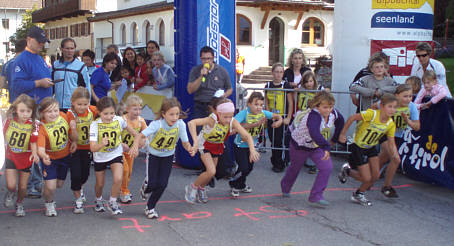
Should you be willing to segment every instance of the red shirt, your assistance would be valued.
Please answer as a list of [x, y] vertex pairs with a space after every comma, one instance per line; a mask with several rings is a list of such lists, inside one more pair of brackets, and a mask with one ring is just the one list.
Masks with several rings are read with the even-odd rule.
[[[8, 139], [7, 138], [6, 134], [12, 120], [8, 119], [5, 124], [4, 128], [4, 132], [5, 140], [9, 142], [7, 143], [6, 144], [7, 148], [6, 149], [6, 158], [12, 160], [15, 164], [17, 169], [24, 169], [28, 168], [32, 165], [32, 161], [30, 161], [31, 151], [31, 143], [36, 143], [38, 138], [38, 132], [39, 124], [36, 124], [36, 129], [32, 129], [32, 131], [28, 133], [31, 134], [27, 148], [29, 152], [16, 153], [12, 151], [9, 144], [8, 144], [10, 141], [19, 141], [19, 137], [16, 137], [12, 140], [12, 138]], [[34, 123], [30, 120], [26, 120], [25, 124], [30, 125]], [[13, 120], [17, 122], [17, 118]]]
[[135, 78], [141, 78], [143, 82], [135, 84], [135, 88], [134, 86], [135, 91], [136, 91], [147, 84], [149, 80], [149, 78], [146, 70], [147, 70], [146, 64], [145, 63], [141, 66], [137, 66], [135, 69]]

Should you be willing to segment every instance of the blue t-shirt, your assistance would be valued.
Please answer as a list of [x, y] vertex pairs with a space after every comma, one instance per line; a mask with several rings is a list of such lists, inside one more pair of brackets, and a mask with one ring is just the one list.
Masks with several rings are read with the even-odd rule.
[[[246, 123], [247, 121], [247, 117], [250, 113], [251, 114], [249, 107], [248, 108], [241, 111], [234, 117], [240, 124], [242, 123]], [[238, 133], [237, 136], [235, 138], [234, 143], [239, 147], [243, 148], [247, 148], [249, 147], [247, 143], [247, 142], [242, 141], [241, 137]], [[273, 113], [269, 111], [263, 110], [264, 116], [268, 119], [272, 119], [272, 117]], [[254, 143], [255, 144], [256, 144], [258, 140], [258, 136], [254, 136], [256, 137], [253, 137]]]
[[[14, 71], [12, 74], [12, 80], [14, 88], [14, 96], [18, 96], [24, 93], [35, 99], [37, 101], [38, 105], [42, 99], [49, 96], [53, 95], [52, 87], [48, 88], [38, 87], [35, 86], [35, 81], [45, 78], [51, 78], [51, 73], [50, 69], [42, 57], [38, 54], [34, 54], [30, 52], [26, 48], [16, 59], [14, 65]], [[15, 97], [10, 99], [15, 101]]]
[[141, 132], [141, 133], [147, 137], [147, 148], [149, 153], [155, 156], [162, 157], [172, 156], [175, 152], [175, 148], [168, 150], [158, 150], [150, 146], [150, 144], [154, 139], [158, 132], [162, 127], [164, 131], [168, 132], [173, 129], [178, 128], [178, 134], [177, 138], [173, 140], [172, 144], [176, 144], [176, 143], [180, 137], [182, 142], [188, 142], [188, 138], [186, 130], [186, 125], [182, 119], [178, 120], [174, 125], [170, 127], [164, 119], [159, 119], [161, 120], [156, 120], [151, 122], [148, 127]]
[[5, 77], [8, 84], [7, 86], [9, 93], [9, 102], [12, 103], [13, 103], [14, 99], [19, 95], [15, 95], [14, 88], [12, 81], [12, 77], [14, 70], [15, 66], [14, 64], [15, 58], [13, 58], [11, 59], [3, 65], [1, 73], [1, 76]]
[[[408, 106], [409, 107], [410, 115], [410, 120], [419, 120], [419, 112], [416, 105], [412, 102], [410, 102]], [[405, 131], [405, 130], [398, 128], [396, 128], [395, 134], [395, 138], [396, 137], [402, 138]]]
[[90, 81], [91, 85], [93, 85], [93, 89], [97, 97], [100, 99], [103, 97], [107, 96], [107, 94], [111, 88], [111, 81], [109, 75], [105, 71], [103, 67], [100, 67], [95, 70], [91, 76]]

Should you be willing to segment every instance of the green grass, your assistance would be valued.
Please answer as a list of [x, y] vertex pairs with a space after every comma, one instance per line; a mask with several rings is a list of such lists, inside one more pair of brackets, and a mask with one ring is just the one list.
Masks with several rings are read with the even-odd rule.
[[447, 82], [452, 94], [454, 94], [454, 58], [440, 58], [442, 59], [438, 59], [444, 64], [446, 70]]

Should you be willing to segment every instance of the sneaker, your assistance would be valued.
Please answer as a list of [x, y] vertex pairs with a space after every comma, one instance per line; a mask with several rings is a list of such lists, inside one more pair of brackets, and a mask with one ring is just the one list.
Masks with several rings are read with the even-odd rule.
[[14, 206], [14, 202], [15, 192], [6, 191], [8, 192], [5, 194], [4, 201], [4, 206], [7, 208], [13, 207]]
[[351, 199], [354, 202], [356, 202], [364, 206], [371, 206], [372, 204], [366, 197], [364, 193], [362, 192], [353, 192]]
[[51, 202], [49, 203], [45, 203], [45, 215], [49, 217], [52, 217], [57, 216], [56, 206], [55, 202]]
[[330, 205], [331, 204], [327, 201], [323, 199], [315, 202], [309, 201], [309, 205], [310, 204], [314, 206], [321, 207], [326, 207]]
[[346, 183], [348, 177], [348, 173], [351, 168], [349, 164], [348, 163], [344, 163], [346, 164], [343, 164], [340, 172], [338, 175], [338, 180], [339, 178], [340, 183]]
[[109, 202], [108, 207], [109, 211], [114, 215], [118, 215], [123, 213], [120, 207], [119, 208], [119, 204], [115, 201], [116, 202]]
[[245, 193], [251, 193], [252, 192], [252, 188], [246, 185], [245, 188], [241, 189], [240, 192]]
[[127, 194], [125, 195], [121, 195], [120, 198], [120, 202], [122, 203], [126, 203], [124, 204], [128, 203], [131, 203], [132, 201], [131, 194]]
[[80, 192], [81, 192], [81, 193], [80, 197], [82, 201], [82, 202], [86, 202], [86, 198], [83, 190], [82, 188]]
[[203, 189], [199, 188], [198, 190], [197, 188], [198, 197], [198, 201], [202, 203], [206, 203], [208, 202], [208, 198], [207, 193], [205, 188]]
[[240, 195], [240, 190], [235, 188], [231, 188], [231, 196], [235, 198], [235, 197], [239, 197]]
[[197, 198], [197, 189], [194, 189], [191, 184], [185, 186], [185, 200], [189, 203], [194, 204], [196, 202]]
[[316, 174], [317, 172], [317, 168], [314, 166], [310, 166], [307, 172], [309, 174]]
[[76, 199], [73, 211], [74, 214], [80, 214], [84, 213], [83, 202], [81, 198], [77, 198], [79, 199]]
[[148, 208], [145, 208], [145, 214], [147, 217], [147, 218], [151, 219], [158, 218], [159, 216], [157, 212], [156, 213], [155, 209], [148, 210]]
[[146, 187], [147, 187], [147, 183], [144, 181], [142, 184], [141, 188], [140, 189], [140, 193], [142, 200], [145, 200], [143, 201], [147, 200], [148, 197], [150, 193], [145, 193]]
[[25, 212], [24, 208], [22, 204], [16, 204], [16, 211], [15, 216], [18, 217], [23, 217], [25, 216]]
[[97, 212], [105, 212], [104, 202], [101, 200], [95, 200], [95, 205], [94, 210]]
[[386, 186], [382, 187], [381, 191], [383, 194], [384, 195], [389, 198], [398, 198], [398, 196], [394, 188], [390, 186]]

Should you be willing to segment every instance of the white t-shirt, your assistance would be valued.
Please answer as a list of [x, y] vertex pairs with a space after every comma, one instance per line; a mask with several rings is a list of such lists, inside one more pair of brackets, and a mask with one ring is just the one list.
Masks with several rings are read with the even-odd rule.
[[302, 78], [302, 74], [298, 74], [300, 75], [295, 75], [294, 78], [294, 82], [295, 84], [299, 84]]
[[[93, 152], [93, 160], [96, 162], [106, 162], [111, 160], [119, 156], [122, 156], [123, 150], [121, 142], [121, 135], [120, 133], [119, 140], [120, 138], [120, 143], [116, 148], [109, 152]], [[98, 124], [102, 122], [101, 118], [96, 119], [98, 120], [92, 122], [90, 126], [90, 141], [93, 142], [98, 142]], [[112, 122], [118, 121], [122, 131], [124, 129], [127, 127], [127, 123], [123, 118], [115, 115]]]

